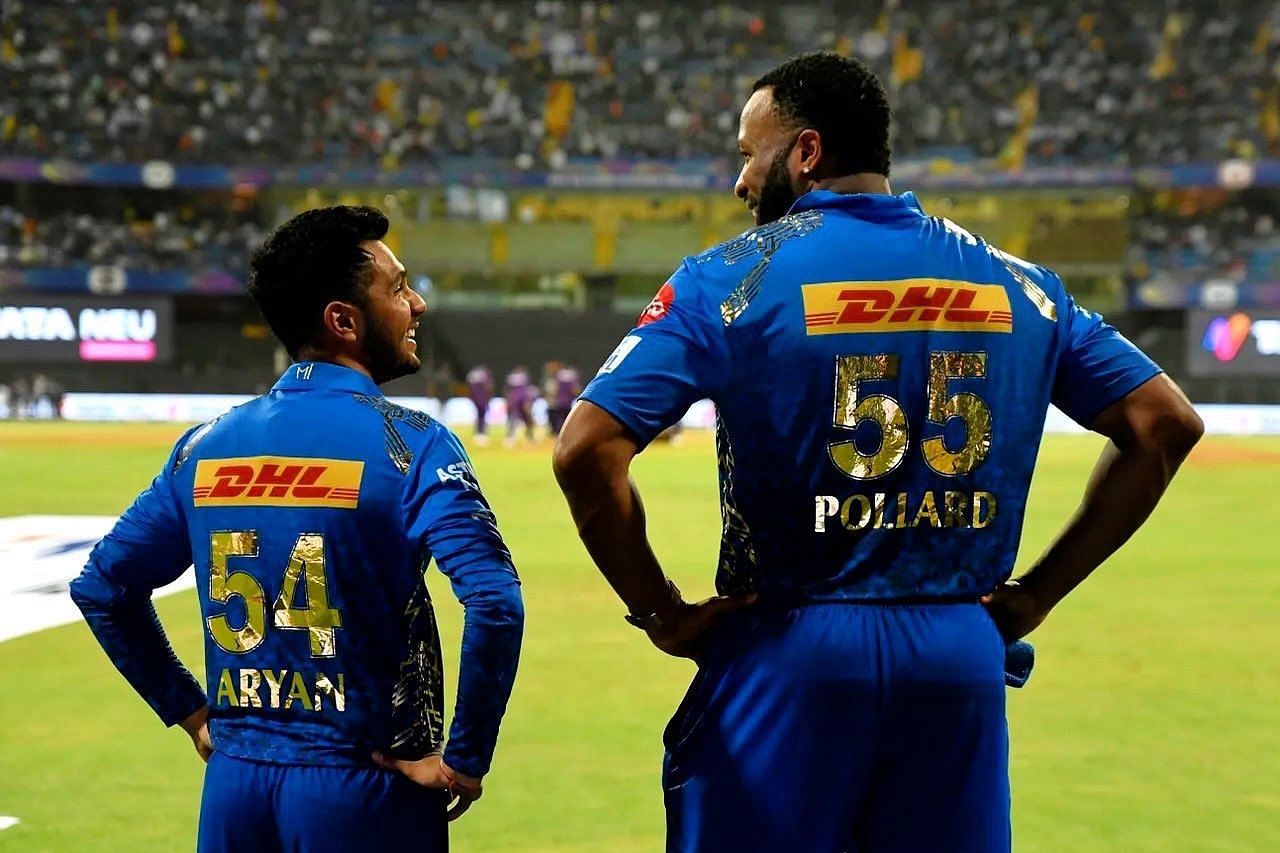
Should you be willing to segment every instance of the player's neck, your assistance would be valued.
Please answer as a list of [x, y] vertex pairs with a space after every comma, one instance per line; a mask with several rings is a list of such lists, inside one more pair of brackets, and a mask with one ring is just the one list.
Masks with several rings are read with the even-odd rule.
[[847, 194], [859, 193], [888, 194], [892, 193], [887, 177], [881, 174], [869, 172], [864, 172], [816, 180], [811, 182], [810, 190], [824, 190], [832, 192]]
[[303, 346], [299, 350], [297, 361], [310, 361], [334, 364], [357, 371], [373, 379], [372, 375], [368, 367], [353, 357], [345, 353], [324, 351], [316, 348]]

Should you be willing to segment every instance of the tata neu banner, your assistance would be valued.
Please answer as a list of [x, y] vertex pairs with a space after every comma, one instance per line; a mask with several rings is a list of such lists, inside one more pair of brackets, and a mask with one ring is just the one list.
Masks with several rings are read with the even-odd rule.
[[173, 314], [171, 301], [164, 298], [124, 296], [97, 297], [30, 294], [0, 294], [0, 362], [51, 363], [88, 362], [165, 362], [172, 356]]

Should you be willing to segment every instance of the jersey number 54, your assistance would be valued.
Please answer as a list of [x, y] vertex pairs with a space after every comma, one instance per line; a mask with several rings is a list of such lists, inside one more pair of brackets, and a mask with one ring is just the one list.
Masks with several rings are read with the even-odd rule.
[[[336, 630], [342, 626], [341, 613], [329, 604], [323, 534], [305, 533], [299, 536], [290, 554], [281, 585], [280, 593], [271, 608], [275, 628], [308, 630], [312, 658], [327, 658], [336, 655]], [[228, 564], [231, 557], [257, 558], [259, 552], [258, 533], [252, 530], [240, 531], [214, 531], [210, 537], [209, 600], [228, 604], [234, 596], [243, 599], [246, 619], [241, 627], [234, 627], [226, 613], [208, 616], [206, 622], [211, 638], [223, 650], [237, 654], [250, 652], [262, 643], [266, 635], [266, 603], [263, 585], [247, 571], [229, 571]], [[305, 607], [294, 607], [299, 579], [303, 581], [307, 601]]]

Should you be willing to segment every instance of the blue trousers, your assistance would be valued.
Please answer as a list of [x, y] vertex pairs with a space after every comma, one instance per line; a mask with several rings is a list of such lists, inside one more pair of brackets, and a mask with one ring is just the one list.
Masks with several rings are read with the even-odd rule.
[[327, 767], [278, 765], [232, 758], [215, 751], [207, 765], [200, 812], [198, 850], [202, 853], [309, 853], [359, 851], [422, 851], [436, 853], [448, 850], [445, 792], [421, 787], [399, 774], [376, 767]]
[[1008, 852], [1011, 847], [1003, 640], [983, 608], [976, 604], [880, 605], [836, 603], [734, 614], [714, 630], [692, 686], [665, 732], [664, 790], [670, 851], [802, 851], [808, 853]]

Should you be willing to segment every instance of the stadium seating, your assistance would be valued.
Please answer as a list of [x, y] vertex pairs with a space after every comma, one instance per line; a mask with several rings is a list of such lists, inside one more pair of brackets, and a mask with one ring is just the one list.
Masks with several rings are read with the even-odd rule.
[[1, 94], [0, 153], [139, 162], [155, 159], [223, 163], [341, 162], [428, 163], [451, 157], [491, 157], [532, 167], [555, 167], [574, 157], [730, 158], [738, 109], [752, 79], [785, 56], [819, 47], [857, 54], [869, 60], [893, 89], [899, 156], [997, 159], [1005, 164], [1077, 162], [1145, 164], [1275, 154], [1280, 148], [1280, 103], [1272, 69], [1280, 52], [1280, 28], [1274, 4], [1148, 0], [1106, 4], [1097, 0], [996, 0], [899, 4], [815, 3], [721, 5], [536, 1], [528, 11], [504, 3], [412, 3], [360, 0], [338, 4], [283, 4], [275, 0], [131, 1], [107, 4], [17, 4], [0, 42], [0, 60], [10, 81]]

